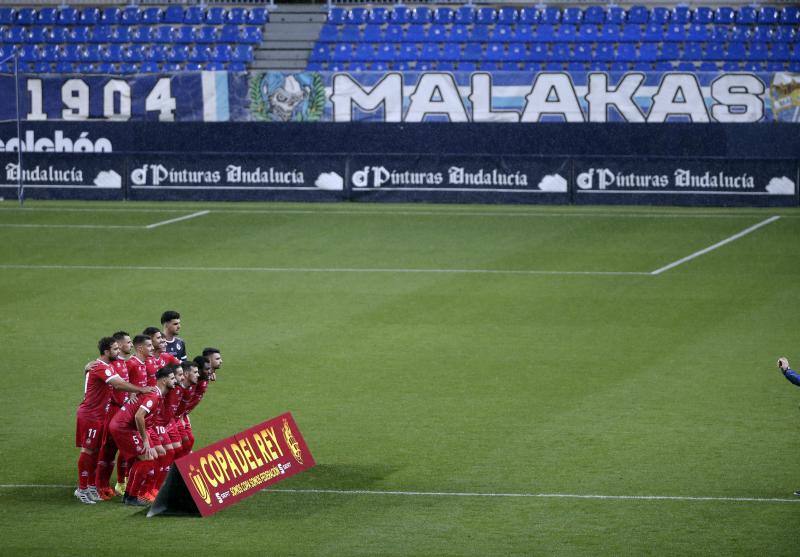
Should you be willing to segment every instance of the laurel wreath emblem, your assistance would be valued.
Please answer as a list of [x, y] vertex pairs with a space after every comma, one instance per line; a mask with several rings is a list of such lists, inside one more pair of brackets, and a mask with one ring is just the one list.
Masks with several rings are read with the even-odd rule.
[[[324, 112], [326, 99], [325, 88], [322, 76], [317, 72], [312, 72], [311, 92], [309, 97], [306, 111], [296, 114], [292, 121], [304, 121], [315, 122], [321, 120]], [[250, 74], [249, 87], [250, 110], [251, 115], [255, 120], [266, 121], [275, 121], [269, 112], [269, 108], [268, 104], [262, 96], [260, 88], [261, 82], [266, 74], [266, 71]]]

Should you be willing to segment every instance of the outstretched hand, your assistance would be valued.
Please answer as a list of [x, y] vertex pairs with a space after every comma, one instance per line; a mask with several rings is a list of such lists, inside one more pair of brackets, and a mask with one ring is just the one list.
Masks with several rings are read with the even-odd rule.
[[785, 371], [789, 369], [789, 363], [787, 358], [783, 357], [782, 357], [778, 359], [778, 363], [777, 364], [781, 371]]

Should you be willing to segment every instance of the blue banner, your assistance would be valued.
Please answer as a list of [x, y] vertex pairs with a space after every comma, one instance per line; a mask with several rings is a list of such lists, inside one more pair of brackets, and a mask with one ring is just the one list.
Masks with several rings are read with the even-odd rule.
[[[665, 73], [551, 72], [369, 72], [353, 73], [267, 71], [246, 73], [194, 72], [165, 75], [115, 76], [20, 76], [19, 94], [22, 121], [82, 121], [287, 122], [492, 122], [515, 123], [562, 122], [616, 122], [649, 123], [678, 122], [709, 123], [800, 122], [800, 74], [780, 73], [672, 72]], [[0, 122], [17, 119], [14, 75], [4, 74], [0, 76]]]

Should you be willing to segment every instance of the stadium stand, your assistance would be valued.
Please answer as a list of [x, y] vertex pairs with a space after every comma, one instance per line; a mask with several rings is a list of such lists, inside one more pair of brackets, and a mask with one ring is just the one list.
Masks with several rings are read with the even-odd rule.
[[[88, 7], [81, 9], [66, 6], [33, 8], [0, 6], [0, 60], [19, 52], [21, 71], [40, 73], [108, 73], [127, 74], [166, 71], [195, 70], [217, 70], [244, 71], [253, 58], [254, 49], [263, 39], [262, 26], [270, 19], [266, 7], [231, 8], [170, 5], [166, 7]], [[15, 62], [11, 59], [3, 61], [2, 70], [13, 71]]]
[[626, 9], [618, 6], [559, 7], [460, 7], [398, 6], [393, 8], [333, 7], [306, 64], [308, 70], [475, 70], [668, 71], [674, 69], [704, 71], [800, 71], [800, 6], [772, 7], [657, 7], [633, 6]]

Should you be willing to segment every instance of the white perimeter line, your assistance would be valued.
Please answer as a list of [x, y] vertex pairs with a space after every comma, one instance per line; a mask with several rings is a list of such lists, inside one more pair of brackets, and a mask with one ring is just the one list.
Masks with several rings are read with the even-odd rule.
[[104, 265], [56, 265], [0, 264], [0, 270], [7, 269], [34, 270], [111, 270], [134, 271], [190, 271], [213, 272], [262, 272], [285, 273], [402, 273], [441, 274], [483, 274], [506, 275], [578, 275], [599, 276], [606, 275], [613, 276], [617, 275], [650, 276], [650, 272], [578, 271], [518, 270], [470, 269], [414, 269], [392, 268], [302, 268], [238, 267], [190, 267], [168, 266], [126, 266]]
[[[408, 491], [354, 490], [316, 489], [266, 489], [265, 492], [278, 493], [355, 495], [382, 495], [405, 496], [497, 498], [535, 498], [611, 500], [658, 501], [708, 501], [715, 502], [800, 503], [800, 498], [729, 497], [697, 496], [624, 495], [577, 494], [555, 493], [491, 493], [469, 492], [430, 492]], [[0, 484], [0, 489], [73, 489], [75, 485], [43, 484]]]
[[66, 228], [89, 229], [140, 229], [144, 228], [143, 226], [131, 225], [111, 225], [69, 224], [28, 224], [6, 223], [0, 223], [0, 227], [7, 228]]
[[203, 210], [205, 211], [200, 211], [187, 215], [151, 224], [144, 227], [147, 229], [151, 229], [165, 225], [177, 222], [186, 220], [197, 217], [202, 216], [209, 214], [210, 210]]
[[705, 254], [734, 241], [760, 228], [780, 219], [780, 216], [774, 216], [769, 218], [743, 230], [742, 231], [719, 242], [660, 268], [655, 270], [650, 273], [652, 275], [658, 275], [666, 271], [700, 256]]

